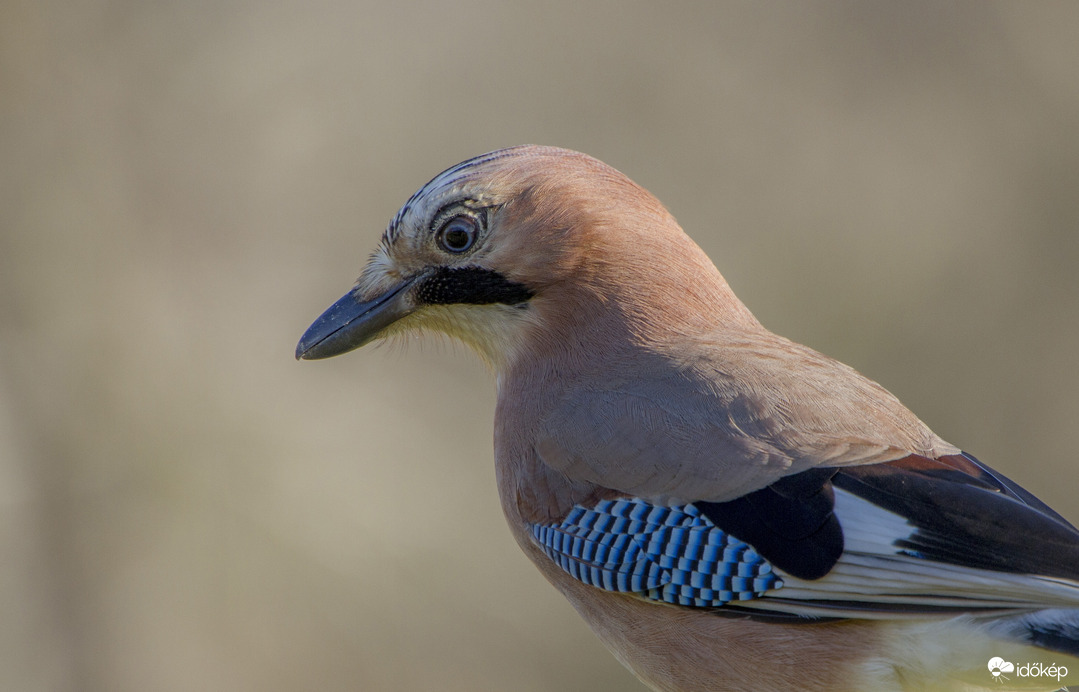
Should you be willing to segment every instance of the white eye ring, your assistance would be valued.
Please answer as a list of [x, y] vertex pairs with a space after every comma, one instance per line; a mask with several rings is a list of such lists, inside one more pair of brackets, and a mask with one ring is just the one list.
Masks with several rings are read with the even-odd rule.
[[452, 218], [440, 227], [436, 237], [437, 243], [442, 250], [454, 254], [459, 254], [467, 251], [474, 245], [478, 232], [477, 223], [472, 217], [465, 215], [459, 215]]

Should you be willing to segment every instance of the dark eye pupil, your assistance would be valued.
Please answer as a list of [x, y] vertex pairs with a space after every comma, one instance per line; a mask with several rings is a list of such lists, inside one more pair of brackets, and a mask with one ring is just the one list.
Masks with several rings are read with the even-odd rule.
[[456, 220], [447, 225], [443, 231], [441, 237], [441, 241], [444, 248], [453, 252], [462, 252], [468, 249], [472, 245], [474, 238], [474, 231], [471, 225], [467, 221], [461, 220]]
[[462, 249], [468, 245], [469, 241], [469, 235], [467, 231], [460, 229], [449, 229], [445, 235], [445, 241], [448, 246], [453, 249]]

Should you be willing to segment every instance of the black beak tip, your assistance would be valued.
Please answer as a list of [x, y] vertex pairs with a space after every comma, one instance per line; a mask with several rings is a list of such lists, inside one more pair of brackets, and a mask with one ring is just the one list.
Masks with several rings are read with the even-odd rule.
[[340, 332], [346, 328], [356, 316], [348, 309], [358, 304], [347, 294], [327, 310], [308, 327], [297, 344], [294, 357], [298, 360], [313, 360], [328, 357], [341, 352], [341, 348], [329, 348], [340, 340]]
[[341, 348], [331, 348], [337, 342], [334, 338], [340, 326], [336, 325], [332, 322], [321, 318], [308, 328], [299, 341], [295, 350], [295, 359], [300, 360], [314, 360], [331, 357], [341, 352]]
[[410, 312], [411, 308], [400, 301], [410, 283], [404, 283], [371, 301], [359, 301], [351, 291], [333, 304], [313, 322], [298, 342], [295, 353], [296, 360], [315, 360], [329, 358], [358, 348], [372, 340], [387, 326]]

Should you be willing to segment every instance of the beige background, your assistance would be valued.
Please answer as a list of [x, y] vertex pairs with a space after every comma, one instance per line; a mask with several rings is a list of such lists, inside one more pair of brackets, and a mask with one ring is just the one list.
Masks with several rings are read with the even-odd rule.
[[1079, 413], [1079, 3], [853, 3], [456, 2], [378, 3], [332, 0], [104, 2], [6, 0], [0, 4], [0, 689], [37, 691], [338, 690], [640, 690], [513, 546], [496, 503], [491, 456], [492, 380], [461, 347], [373, 348], [328, 362], [296, 364], [292, 348], [306, 325], [348, 288], [387, 221], [414, 190], [446, 165], [493, 148], [532, 141], [581, 149], [621, 169], [662, 198], [767, 326], [850, 363], [890, 388], [946, 438], [975, 453], [1077, 520], [1075, 431]]

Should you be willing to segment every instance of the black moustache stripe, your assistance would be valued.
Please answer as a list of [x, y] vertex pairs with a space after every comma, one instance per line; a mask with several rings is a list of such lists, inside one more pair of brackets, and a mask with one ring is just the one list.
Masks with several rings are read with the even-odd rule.
[[421, 303], [432, 305], [471, 304], [479, 305], [492, 304], [518, 305], [527, 301], [533, 297], [533, 292], [522, 284], [507, 279], [497, 272], [479, 267], [446, 268], [442, 267], [422, 282], [417, 290], [416, 296]]

